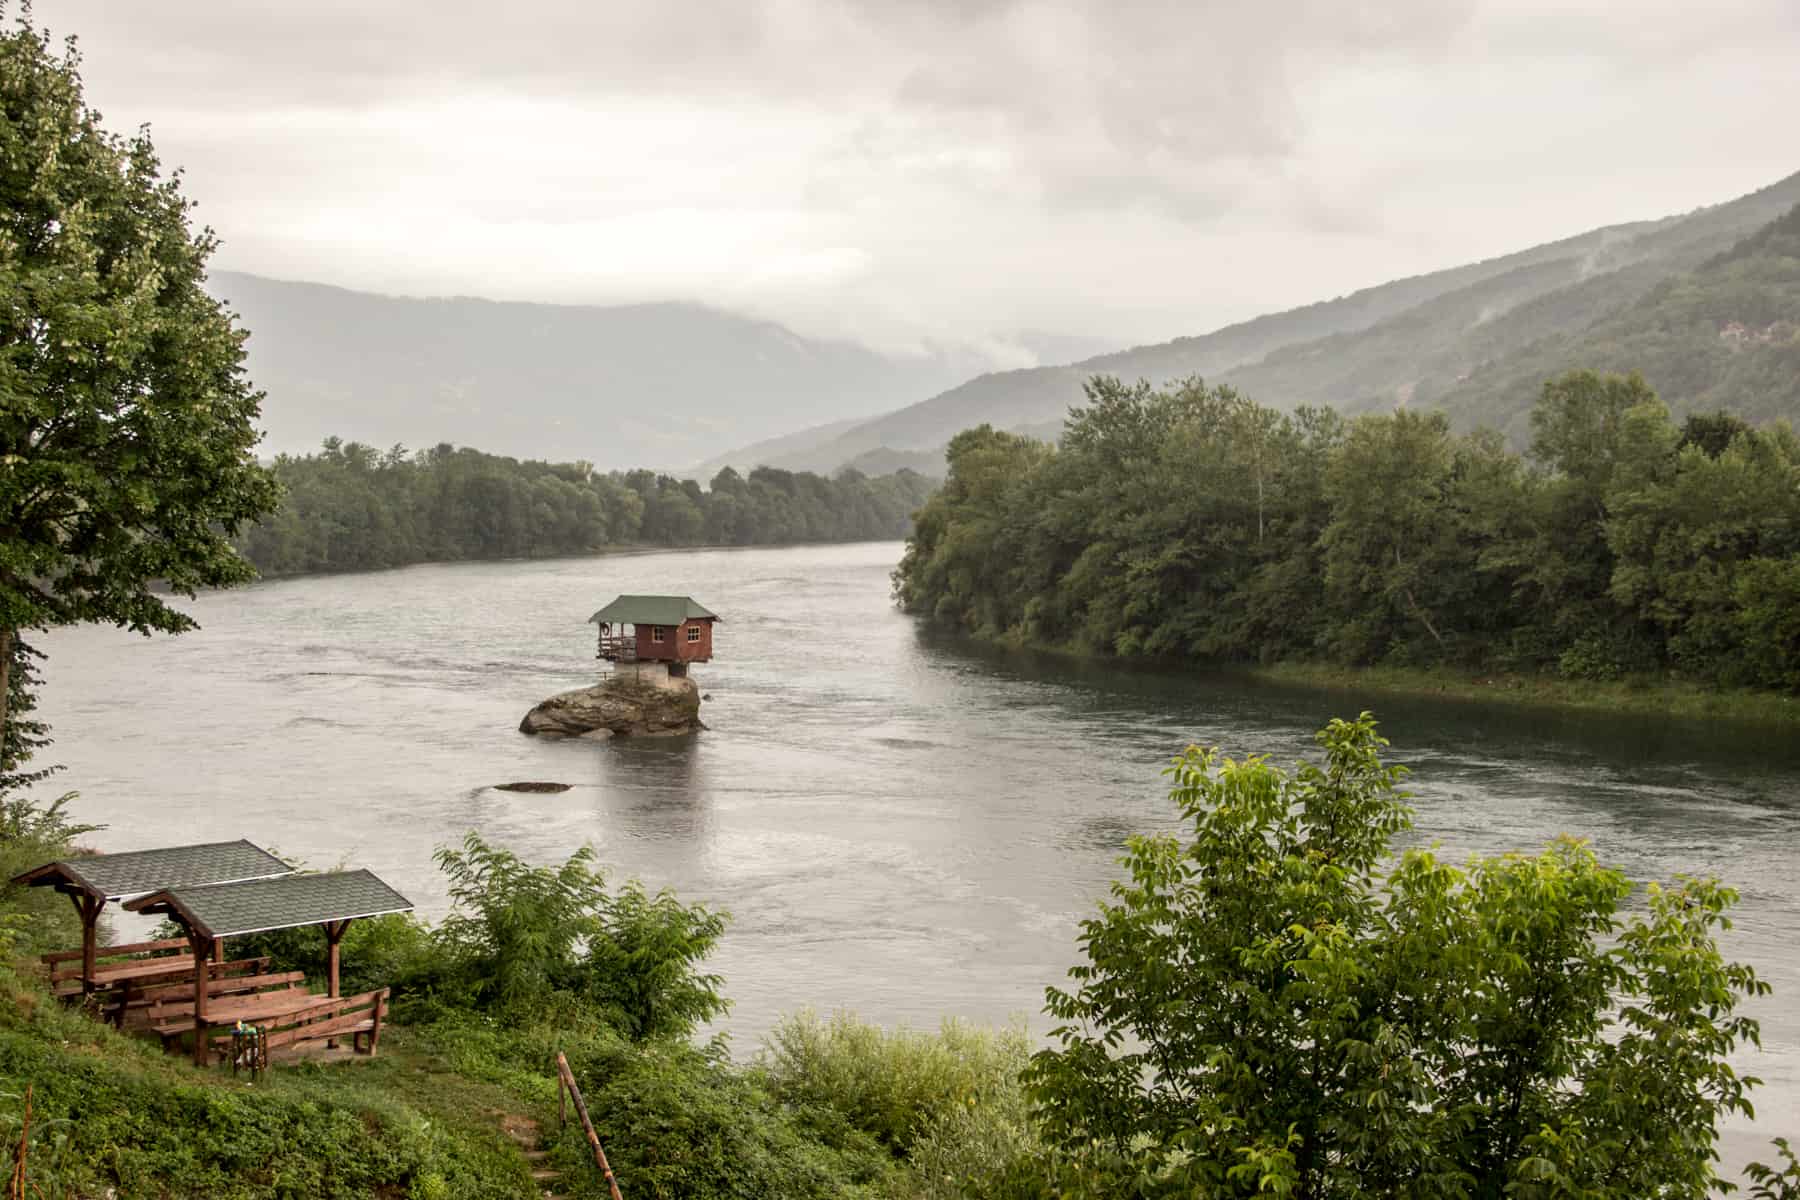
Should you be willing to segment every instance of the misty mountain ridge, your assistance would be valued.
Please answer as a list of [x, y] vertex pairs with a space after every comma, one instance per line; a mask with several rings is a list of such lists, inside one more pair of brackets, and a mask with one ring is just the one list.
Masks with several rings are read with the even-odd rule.
[[[1611, 226], [1490, 260], [1397, 281], [1197, 336], [1096, 356], [1072, 364], [984, 374], [919, 403], [843, 429], [793, 436], [762, 462], [789, 469], [831, 470], [882, 450], [940, 459], [943, 445], [959, 430], [983, 423], [1036, 436], [1055, 435], [1070, 405], [1082, 403], [1084, 381], [1101, 374], [1160, 385], [1193, 375], [1233, 385], [1260, 403], [1287, 408], [1314, 403], [1353, 413], [1401, 406], [1446, 407], [1465, 426], [1486, 422], [1520, 436], [1520, 423], [1543, 379], [1570, 368], [1641, 369], [1677, 408], [1704, 406], [1723, 396], [1743, 405], [1745, 397], [1676, 371], [1672, 354], [1653, 362], [1602, 354], [1576, 334], [1663, 298], [1675, 279], [1719, 271], [1708, 265], [1800, 204], [1800, 173], [1739, 199], [1679, 216]], [[1736, 347], [1733, 369], [1740, 378], [1760, 377], [1780, 348]], [[1716, 325], [1682, 343], [1692, 349], [1712, 337], [1702, 361], [1724, 366]], [[1780, 415], [1800, 416], [1800, 405], [1774, 403]], [[1781, 308], [1779, 283], [1761, 302]], [[718, 459], [751, 466], [741, 451]], [[1800, 320], [1791, 304], [1784, 319]]]
[[[304, 453], [332, 434], [384, 448], [397, 443], [416, 448], [448, 441], [518, 458], [586, 459], [603, 468], [680, 467], [740, 445], [816, 424], [866, 418], [952, 386], [992, 361], [974, 350], [935, 348], [915, 356], [884, 354], [853, 343], [803, 337], [776, 323], [679, 302], [600, 306], [386, 296], [315, 283], [283, 281], [231, 271], [215, 271], [207, 286], [234, 309], [249, 332], [248, 370], [265, 397], [263, 453]], [[1021, 333], [1006, 343], [1020, 355], [1100, 345], [1097, 341]]]

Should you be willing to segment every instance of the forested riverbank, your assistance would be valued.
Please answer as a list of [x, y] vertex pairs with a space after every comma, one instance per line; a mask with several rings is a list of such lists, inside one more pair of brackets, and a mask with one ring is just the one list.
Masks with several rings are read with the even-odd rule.
[[1492, 431], [1456, 434], [1442, 415], [1402, 411], [1347, 420], [1324, 408], [1281, 413], [1197, 380], [1166, 391], [1096, 379], [1058, 448], [981, 426], [950, 445], [948, 482], [921, 512], [893, 584], [901, 606], [982, 637], [1128, 657], [1265, 666], [1286, 663], [1471, 673], [1492, 670], [1548, 679], [1800, 692], [1800, 441], [1785, 424], [1756, 430], [1726, 413], [1691, 417], [1679, 426], [1640, 379], [1577, 372], [1547, 384], [1533, 413], [1530, 450], [1516, 454]]
[[445, 445], [410, 453], [399, 447], [387, 451], [331, 437], [315, 455], [277, 457], [271, 469], [284, 491], [278, 509], [238, 537], [237, 547], [264, 576], [373, 569], [429, 562], [565, 556], [624, 546], [756, 545], [871, 540], [904, 536], [912, 514], [931, 493], [933, 482], [909, 470], [872, 478], [848, 469], [831, 477], [759, 467], [746, 476], [726, 467], [707, 486], [646, 470], [601, 473], [585, 462], [523, 461]]

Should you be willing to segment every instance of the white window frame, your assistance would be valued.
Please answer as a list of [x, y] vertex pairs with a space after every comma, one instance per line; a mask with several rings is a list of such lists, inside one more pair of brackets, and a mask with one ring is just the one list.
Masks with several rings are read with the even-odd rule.
[[691, 644], [698, 643], [701, 639], [701, 626], [697, 623], [687, 627], [687, 642]]
[[664, 634], [664, 627], [660, 626], [653, 626], [651, 632], [651, 641], [654, 643], [662, 643], [665, 641]]

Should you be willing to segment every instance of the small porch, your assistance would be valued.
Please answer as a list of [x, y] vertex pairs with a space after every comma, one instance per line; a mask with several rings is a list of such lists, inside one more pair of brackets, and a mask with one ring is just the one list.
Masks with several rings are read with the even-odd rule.
[[613, 626], [602, 623], [599, 630], [597, 659], [609, 662], [637, 662], [637, 637], [635, 629], [627, 625], [618, 625], [616, 633]]

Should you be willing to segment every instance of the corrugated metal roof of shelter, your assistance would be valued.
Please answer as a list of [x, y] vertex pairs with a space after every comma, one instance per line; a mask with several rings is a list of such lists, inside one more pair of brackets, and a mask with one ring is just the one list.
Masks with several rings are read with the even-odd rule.
[[15, 882], [37, 885], [54, 885], [65, 891], [72, 887], [112, 901], [142, 895], [177, 885], [206, 885], [291, 875], [294, 868], [246, 840], [239, 841], [188, 845], [58, 860], [17, 876]]
[[689, 619], [721, 619], [688, 596], [621, 595], [589, 617], [589, 623], [676, 626]]
[[167, 912], [181, 917], [198, 932], [216, 938], [413, 910], [412, 903], [367, 869], [307, 874], [236, 883], [168, 888], [127, 904], [132, 911]]

